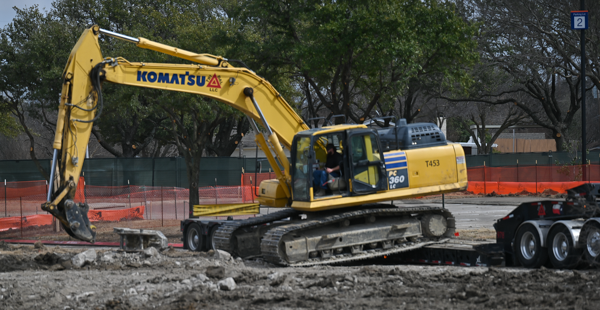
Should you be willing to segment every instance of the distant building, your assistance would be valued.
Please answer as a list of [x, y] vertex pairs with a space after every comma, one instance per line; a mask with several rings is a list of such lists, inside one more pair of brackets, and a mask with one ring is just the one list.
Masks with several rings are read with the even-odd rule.
[[[507, 128], [495, 141], [495, 150], [501, 153], [513, 153], [536, 152], [541, 152], [556, 151], [556, 144], [554, 139], [548, 139], [549, 135], [545, 129], [537, 125], [515, 125]], [[485, 127], [490, 131], [491, 135], [502, 126], [498, 125], [489, 125]], [[475, 130], [475, 138], [477, 139], [476, 125], [471, 125], [470, 129]]]

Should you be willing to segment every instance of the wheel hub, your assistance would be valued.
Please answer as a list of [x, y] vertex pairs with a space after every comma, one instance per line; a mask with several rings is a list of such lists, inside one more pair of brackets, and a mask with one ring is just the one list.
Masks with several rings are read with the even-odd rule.
[[555, 258], [559, 261], [563, 261], [568, 258], [569, 248], [569, 243], [567, 239], [567, 236], [563, 233], [561, 232], [557, 234], [556, 235], [553, 241], [552, 248], [553, 253]]
[[521, 248], [521, 252], [524, 258], [528, 260], [532, 259], [535, 256], [536, 252], [536, 241], [534, 235], [530, 232], [526, 232], [523, 236], [520, 248]]
[[197, 229], [190, 229], [188, 233], [188, 248], [189, 246], [190, 250], [195, 251], [199, 250], [200, 242], [200, 237], [196, 230]]
[[596, 229], [593, 230], [595, 231], [590, 232], [587, 237], [586, 244], [588, 252], [592, 257], [597, 258], [600, 254], [600, 232]]

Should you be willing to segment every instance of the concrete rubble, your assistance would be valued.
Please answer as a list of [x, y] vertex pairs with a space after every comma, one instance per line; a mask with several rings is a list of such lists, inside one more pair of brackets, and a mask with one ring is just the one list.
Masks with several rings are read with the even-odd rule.
[[157, 230], [140, 229], [120, 228], [113, 228], [113, 231], [120, 236], [120, 249], [126, 251], [142, 251], [147, 248], [154, 247], [160, 249], [166, 249], [168, 246], [168, 240], [162, 232]]
[[36, 248], [32, 245], [13, 245], [0, 243], [0, 309], [224, 309], [374, 309], [597, 309], [600, 293], [600, 275], [596, 269], [566, 270], [467, 267], [416, 265], [395, 265], [389, 261], [384, 265], [376, 265], [372, 262], [350, 266], [323, 266], [304, 268], [290, 268], [271, 265], [259, 259], [246, 260], [236, 259], [219, 252], [208, 253], [187, 251], [170, 248], [161, 251], [155, 248], [147, 248], [143, 251], [133, 252], [97, 248], [87, 250], [50, 246]]
[[227, 291], [232, 291], [236, 288], [236, 284], [233, 278], [229, 277], [225, 279], [218, 282], [217, 284], [220, 290]]
[[83, 252], [76, 255], [72, 257], [71, 261], [73, 265], [77, 267], [81, 267], [87, 263], [94, 263], [97, 257], [96, 251], [94, 249], [90, 249], [88, 250]]

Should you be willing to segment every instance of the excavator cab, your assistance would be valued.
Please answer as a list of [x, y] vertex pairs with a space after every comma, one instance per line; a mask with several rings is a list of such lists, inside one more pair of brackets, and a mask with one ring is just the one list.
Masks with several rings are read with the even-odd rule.
[[358, 129], [350, 131], [349, 135], [349, 147], [351, 150], [349, 158], [349, 173], [351, 188], [351, 193], [355, 195], [361, 195], [374, 193], [388, 189], [388, 182], [385, 171], [385, 164], [382, 160], [381, 148], [378, 135], [376, 131], [371, 129]]
[[[382, 160], [381, 148], [377, 131], [354, 125], [339, 125], [308, 130], [298, 133], [293, 141], [291, 154], [292, 166], [291, 172], [293, 200], [309, 202], [318, 199], [327, 199], [374, 193], [379, 191], [386, 190], [388, 182], [385, 172], [385, 165]], [[340, 166], [340, 176], [332, 177], [330, 174], [327, 180], [328, 185], [337, 184], [329, 187], [326, 195], [319, 197], [315, 195], [319, 189], [316, 185], [321, 182], [315, 179], [315, 170], [324, 170], [327, 159], [326, 145], [333, 144], [337, 152], [342, 155], [343, 160]]]

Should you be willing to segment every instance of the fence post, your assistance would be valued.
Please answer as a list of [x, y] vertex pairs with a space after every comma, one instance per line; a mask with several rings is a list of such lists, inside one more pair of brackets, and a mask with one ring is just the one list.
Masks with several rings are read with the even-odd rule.
[[7, 217], [7, 191], [6, 187], [7, 189], [7, 183], [5, 178], [4, 183], [4, 189], [5, 211], [5, 217]]
[[130, 186], [130, 182], [128, 179], [128, 193], [129, 191], [128, 196], [129, 200], [130, 208], [132, 207], [131, 202], [131, 191]]
[[537, 164], [537, 159], [535, 162], [535, 185], [536, 195], [538, 192], [538, 181], [537, 177], [538, 175], [537, 171], [538, 173]]
[[517, 164], [517, 180], [515, 181], [519, 182], [519, 164], [518, 159], [516, 160]]
[[484, 195], [487, 195], [486, 185], [487, 181], [486, 174], [486, 169], [485, 160], [483, 163], [484, 180]]
[[589, 184], [590, 180], [590, 172], [591, 174], [590, 167], [591, 161], [589, 160], [588, 159], [587, 168], [587, 181]]
[[20, 230], [21, 240], [23, 237], [23, 218], [22, 201], [22, 197], [20, 197]]
[[161, 185], [161, 191], [160, 189], [161, 195], [161, 227], [164, 227], [164, 205], [163, 192], [163, 188]]
[[175, 215], [177, 221], [177, 193], [175, 189], [177, 188], [175, 187], [173, 187], [174, 194], [175, 198]]
[[255, 190], [253, 186], [253, 181], [251, 175], [250, 177], [250, 187], [251, 191], [252, 203], [254, 203], [254, 200]]
[[217, 182], [217, 178], [215, 178], [215, 204], [218, 204], [218, 197]]
[[146, 208], [147, 206], [147, 202], [146, 191], [147, 189], [145, 185], [143, 185], [142, 188], [144, 195], [144, 202], [143, 204]]

